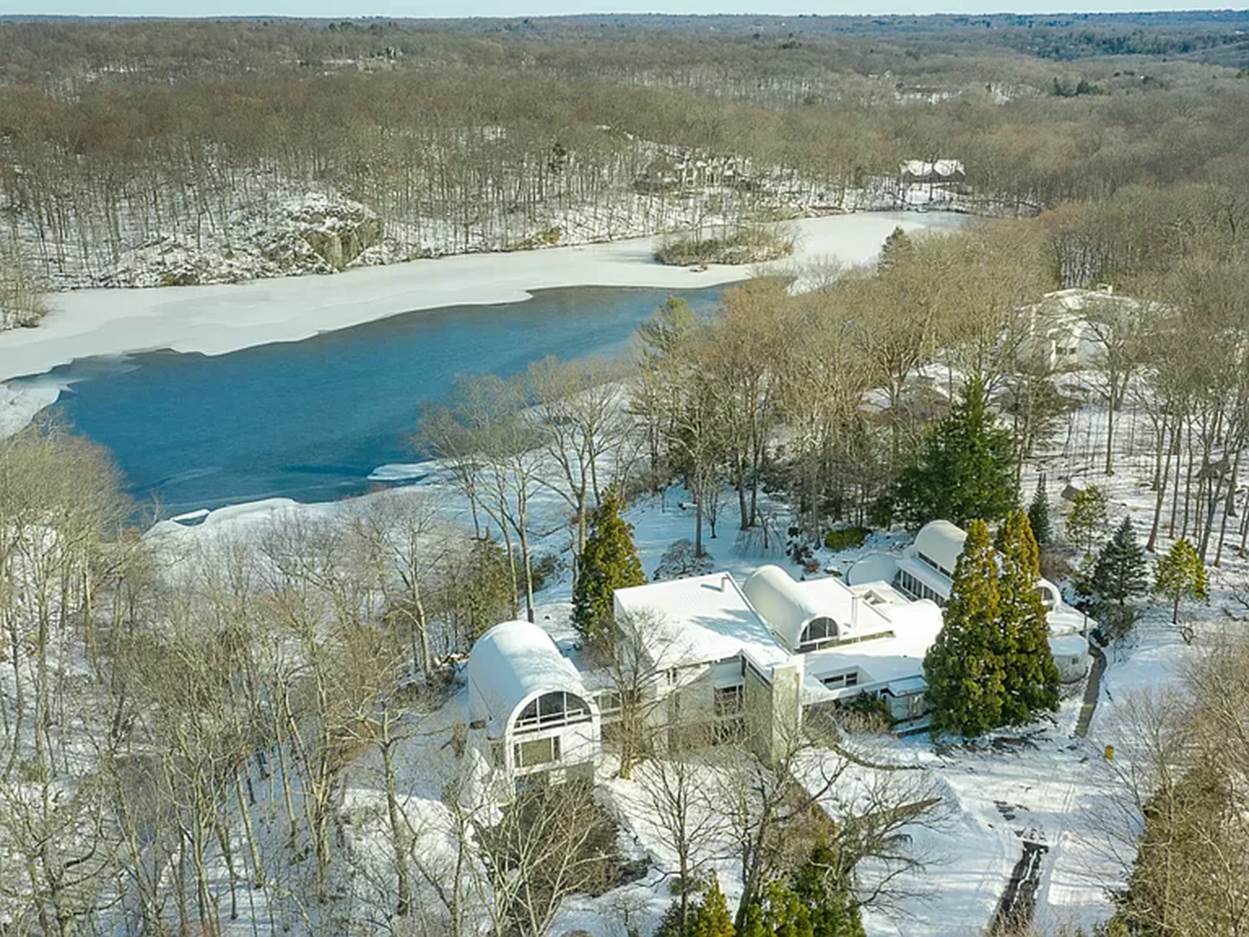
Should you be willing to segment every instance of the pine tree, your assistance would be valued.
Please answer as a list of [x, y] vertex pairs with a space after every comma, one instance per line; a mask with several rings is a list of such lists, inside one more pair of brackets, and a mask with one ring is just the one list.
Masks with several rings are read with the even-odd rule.
[[1071, 510], [1066, 523], [1067, 539], [1087, 556], [1091, 556], [1096, 550], [1098, 543], [1106, 527], [1108, 516], [1107, 498], [1103, 490], [1097, 486], [1089, 486], [1077, 492], [1073, 500]]
[[898, 265], [899, 261], [913, 253], [914, 246], [911, 237], [898, 225], [887, 237], [882, 246], [877, 264], [878, 270], [884, 272]]
[[914, 464], [903, 469], [894, 488], [894, 501], [899, 512], [908, 523], [917, 527], [933, 519], [948, 519], [963, 527], [974, 516], [992, 521], [1002, 518], [1015, 507], [1017, 496], [1014, 469], [1013, 441], [1010, 432], [997, 426], [982, 383], [975, 378], [968, 383], [963, 400], [953, 407], [949, 415], [927, 432], [922, 451]]
[[924, 667], [934, 732], [947, 731], [973, 737], [1001, 724], [1004, 693], [1002, 662], [999, 656], [999, 605], [997, 560], [990, 544], [989, 530], [984, 521], [977, 519], [968, 524], [965, 544], [956, 566], [950, 599], [945, 610], [943, 627], [925, 659]]
[[794, 890], [780, 880], [773, 880], [765, 886], [760, 897], [745, 910], [742, 927], [740, 933], [741, 937], [814, 937], [810, 912]]
[[580, 558], [578, 575], [573, 592], [573, 624], [588, 644], [599, 644], [610, 636], [613, 617], [613, 594], [616, 589], [645, 584], [645, 576], [632, 539], [632, 527], [620, 515], [621, 504], [615, 492], [609, 492], [594, 513], [591, 530]]
[[1144, 548], [1137, 542], [1130, 517], [1126, 517], [1113, 536], [1102, 548], [1093, 571], [1091, 586], [1094, 598], [1100, 603], [1104, 604], [1113, 602], [1122, 609], [1131, 598], [1145, 594], [1148, 589], [1147, 566]]
[[1180, 601], [1186, 597], [1198, 601], [1204, 601], [1207, 596], [1206, 578], [1204, 566], [1200, 556], [1192, 544], [1186, 539], [1181, 538], [1174, 543], [1169, 552], [1158, 560], [1156, 566], [1154, 592], [1171, 600], [1173, 611], [1172, 624], [1178, 624]]
[[814, 847], [811, 854], [794, 875], [793, 890], [809, 911], [813, 937], [865, 937], [859, 909], [844, 878], [838, 856], [822, 841]]
[[736, 931], [723, 893], [720, 888], [717, 877], [713, 873], [701, 904], [693, 915], [688, 928], [691, 937], [736, 937]]
[[1039, 577], [1039, 550], [1030, 528], [1028, 516], [1020, 509], [1009, 515], [1003, 527], [999, 583], [999, 654], [1003, 662], [1004, 695], [1002, 713], [1003, 723], [1019, 724], [1031, 721], [1040, 711], [1051, 711], [1057, 708], [1060, 677], [1049, 646], [1047, 613], [1037, 588]]
[[470, 635], [474, 638], [503, 619], [517, 614], [515, 589], [507, 553], [502, 545], [492, 538], [485, 538], [472, 543], [464, 570], [452, 575], [453, 586], [448, 597], [452, 606], [448, 611], [465, 625]]
[[1049, 507], [1045, 476], [1043, 473], [1039, 478], [1033, 499], [1028, 510], [1028, 519], [1033, 536], [1039, 548], [1043, 550], [1052, 544], [1052, 530], [1049, 512]]

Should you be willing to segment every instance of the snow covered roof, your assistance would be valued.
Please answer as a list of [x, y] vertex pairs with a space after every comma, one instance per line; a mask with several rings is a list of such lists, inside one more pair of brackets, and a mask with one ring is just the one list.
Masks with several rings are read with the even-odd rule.
[[1099, 624], [1079, 610], [1060, 602], [1047, 612], [1047, 621], [1050, 634], [1054, 636], [1065, 635], [1083, 635], [1096, 629]]
[[1055, 312], [1061, 309], [1070, 312], [1080, 312], [1091, 306], [1114, 304], [1129, 307], [1139, 306], [1139, 302], [1133, 298], [1116, 294], [1109, 285], [1097, 289], [1071, 288], [1054, 291], [1045, 294], [1036, 306], [1040, 311]]
[[466, 669], [472, 717], [487, 720], [492, 737], [501, 734], [518, 708], [535, 697], [547, 692], [564, 691], [575, 693], [592, 706], [592, 702], [578, 671], [560, 651], [548, 633], [536, 624], [525, 621], [509, 621], [494, 626], [479, 637], [471, 650]]
[[843, 586], [844, 597], [828, 589], [821, 602], [777, 565], [765, 565], [754, 572], [743, 583], [742, 590], [753, 606], [783, 641], [792, 649], [798, 648], [805, 625], [817, 617], [831, 617], [841, 628], [849, 623], [851, 595]]
[[966, 537], [966, 532], [948, 520], [934, 520], [923, 526], [915, 538], [914, 546], [917, 551], [938, 564], [952, 575], [962, 550]]
[[861, 671], [858, 690], [868, 685], [889, 684], [922, 676], [924, 658], [940, 631], [943, 623], [942, 611], [934, 602], [923, 600], [889, 607], [889, 614], [892, 637], [880, 638], [813, 651], [805, 655], [807, 676], [817, 679], [854, 669]]
[[843, 581], [830, 577], [797, 581], [777, 565], [765, 565], [747, 577], [742, 589], [752, 605], [788, 647], [795, 650], [799, 647], [805, 627], [813, 619], [826, 616], [837, 623], [839, 635], [882, 629], [888, 627], [887, 619], [864, 600], [858, 598]]
[[1089, 653], [1089, 642], [1083, 635], [1076, 633], [1051, 635], [1048, 640], [1051, 651], [1055, 656], [1067, 656], [1078, 657]]
[[899, 559], [898, 554], [876, 551], [858, 558], [845, 573], [845, 579], [851, 587], [873, 584], [886, 584], [891, 583], [896, 573]]
[[634, 616], [647, 643], [647, 650], [657, 668], [671, 668], [722, 660], [744, 652], [756, 666], [768, 672], [774, 667], [788, 662], [790, 655], [757, 612], [729, 573], [721, 572], [706, 575], [619, 589], [614, 594], [617, 615]]
[[961, 160], [949, 159], [939, 159], [935, 161], [915, 160], [905, 160], [900, 165], [900, 170], [903, 174], [918, 178], [933, 176], [948, 178], [965, 172], [964, 165]]

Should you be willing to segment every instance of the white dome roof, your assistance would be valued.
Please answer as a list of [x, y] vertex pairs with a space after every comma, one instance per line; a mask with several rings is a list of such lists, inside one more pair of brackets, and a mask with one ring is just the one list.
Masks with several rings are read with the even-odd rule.
[[824, 617], [833, 619], [841, 630], [849, 626], [853, 596], [842, 582], [834, 579], [821, 579], [804, 582], [795, 581], [787, 572], [775, 565], [766, 565], [753, 572], [743, 584], [742, 590], [756, 611], [764, 618], [775, 633], [792, 649], [797, 649], [802, 642], [803, 631], [813, 619]]
[[915, 537], [915, 549], [940, 565], [952, 575], [966, 540], [966, 532], [948, 520], [934, 520], [923, 526]]
[[547, 692], [564, 691], [576, 694], [589, 705], [593, 704], [579, 673], [570, 661], [562, 655], [549, 634], [536, 624], [526, 621], [509, 621], [494, 626], [479, 637], [471, 650], [466, 669], [473, 718], [488, 720], [498, 730], [504, 729], [518, 708], [533, 698]]

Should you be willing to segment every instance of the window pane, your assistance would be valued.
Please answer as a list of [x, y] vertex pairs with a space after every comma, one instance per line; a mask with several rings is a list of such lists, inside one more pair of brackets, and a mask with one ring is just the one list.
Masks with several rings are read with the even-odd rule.
[[729, 687], [720, 687], [715, 689], [714, 696], [714, 712], [717, 717], [725, 717], [739, 714], [743, 708], [743, 696], [744, 688], [740, 685]]
[[559, 738], [544, 738], [517, 743], [514, 747], [514, 755], [517, 767], [522, 768], [558, 761], [559, 756]]

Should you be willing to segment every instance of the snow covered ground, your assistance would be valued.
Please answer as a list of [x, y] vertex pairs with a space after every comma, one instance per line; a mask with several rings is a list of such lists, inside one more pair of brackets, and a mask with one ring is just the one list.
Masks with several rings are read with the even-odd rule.
[[[1114, 773], [1129, 768], [1134, 746], [1125, 717], [1138, 693], [1173, 686], [1180, 668], [1201, 648], [1200, 634], [1193, 647], [1185, 645], [1164, 611], [1150, 607], [1130, 640], [1107, 650], [1109, 665], [1087, 739], [1075, 736], [1083, 685], [1070, 688], [1055, 718], [972, 745], [936, 747], [928, 737], [857, 736], [854, 746], [880, 763], [911, 766], [931, 781], [945, 798], [942, 821], [908, 830], [916, 849], [929, 860], [925, 874], [905, 883], [904, 894], [887, 910], [869, 910], [864, 919], [871, 937], [944, 937], [980, 934], [992, 918], [1025, 841], [1045, 844], [1035, 920], [1044, 933], [1103, 921], [1111, 912], [1109, 891], [1123, 883], [1122, 849], [1108, 848], [1106, 827], [1120, 814], [1123, 793]], [[622, 825], [622, 847], [627, 857], [648, 856], [652, 867], [646, 878], [597, 897], [582, 896], [568, 902], [553, 933], [580, 928], [595, 937], [617, 937], [626, 918], [647, 933], [672, 898], [664, 869], [671, 867], [640, 782], [615, 779], [608, 764], [601, 773], [602, 796]], [[693, 535], [693, 511], [682, 508], [687, 494], [674, 488], [663, 497], [635, 501], [627, 514], [648, 576], [672, 541]], [[284, 511], [323, 518], [351, 508], [350, 504], [305, 506], [276, 501], [213, 511], [201, 525], [186, 527], [166, 520], [150, 535], [188, 538], [241, 535]], [[717, 537], [706, 541], [715, 567], [743, 576], [765, 562], [777, 562], [777, 552], [737, 541], [735, 502], [728, 498]], [[1115, 477], [1089, 479], [1107, 483], [1116, 516], [1145, 511], [1149, 493], [1137, 482], [1147, 461], [1124, 466]], [[567, 579], [549, 585], [539, 597], [537, 620], [559, 640], [570, 639]], [[432, 484], [452, 517], [464, 508], [433, 466], [423, 467], [432, 474], [414, 489], [395, 489], [369, 497], [402, 498]], [[895, 533], [856, 551], [819, 555], [828, 567], [843, 568], [865, 549], [901, 544], [906, 537]], [[742, 886], [732, 861], [715, 860], [713, 865], [731, 902]], [[415, 778], [413, 809], [437, 816], [438, 806], [426, 780]], [[554, 522], [564, 509], [553, 496], [542, 496], [534, 511]], [[538, 550], [563, 551], [569, 535], [561, 528], [544, 539]], [[1212, 624], [1219, 606], [1217, 595], [1210, 609], [1193, 610]], [[1105, 745], [1115, 747], [1115, 762], [1106, 762]], [[431, 719], [450, 725], [449, 710]], [[1243, 571], [1243, 565], [1224, 569], [1224, 576]], [[448, 707], [463, 705], [454, 697]]]

